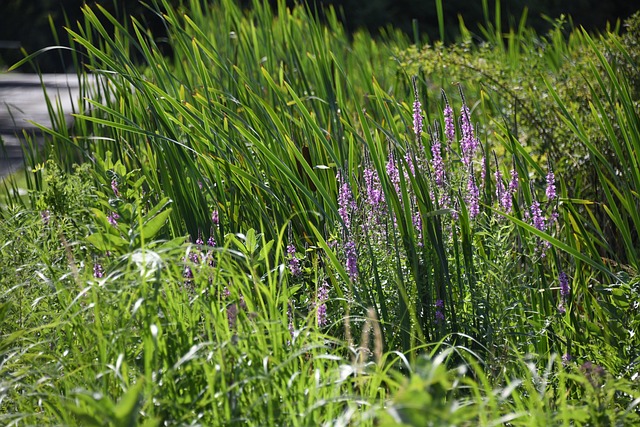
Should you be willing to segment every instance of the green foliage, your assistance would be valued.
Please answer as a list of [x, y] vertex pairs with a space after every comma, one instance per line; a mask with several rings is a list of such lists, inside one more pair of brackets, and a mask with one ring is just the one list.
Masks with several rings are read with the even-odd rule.
[[[27, 173], [32, 202], [1, 211], [0, 367], [2, 422], [17, 424], [158, 425], [319, 425], [323, 424], [408, 425], [554, 425], [635, 422], [638, 414], [638, 247], [638, 117], [631, 75], [626, 67], [613, 68], [608, 61], [625, 61], [633, 68], [632, 40], [611, 32], [597, 37], [576, 31], [563, 40], [562, 23], [542, 40], [523, 24], [505, 36], [499, 22], [484, 27], [485, 44], [471, 44], [468, 31], [460, 44], [415, 50], [403, 36], [390, 29], [383, 44], [361, 31], [350, 40], [331, 8], [322, 24], [305, 8], [255, 2], [249, 11], [228, 0], [206, 7], [196, 0], [175, 8], [167, 1], [157, 2], [174, 56], [162, 57], [159, 39], [138, 19], [122, 22], [101, 6], [83, 7], [84, 23], [68, 29], [88, 71], [97, 76], [72, 129], [60, 125], [46, 130], [48, 162]], [[545, 138], [561, 138], [590, 157], [582, 165], [565, 165], [563, 153], [549, 150]], [[592, 172], [602, 196], [579, 184], [581, 167]], [[450, 88], [457, 80], [465, 91]], [[579, 64], [579, 76], [568, 65]]]

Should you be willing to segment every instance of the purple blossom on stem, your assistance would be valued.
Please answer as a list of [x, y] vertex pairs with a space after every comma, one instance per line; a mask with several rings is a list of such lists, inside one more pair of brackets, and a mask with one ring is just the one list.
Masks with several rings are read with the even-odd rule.
[[569, 281], [568, 277], [564, 271], [563, 271], [559, 273], [560, 293], [564, 300], [565, 298], [569, 296], [570, 290]]
[[346, 269], [349, 276], [351, 280], [355, 282], [358, 278], [357, 259], [356, 247], [354, 241], [348, 241], [344, 246], [344, 250], [346, 261]]
[[413, 118], [414, 132], [417, 139], [420, 139], [423, 131], [423, 123], [421, 105], [420, 100], [416, 99], [413, 104]]
[[460, 142], [462, 161], [465, 166], [469, 166], [473, 158], [475, 152], [479, 146], [479, 143], [475, 137], [473, 126], [470, 120], [470, 112], [465, 102], [462, 104], [461, 111], [461, 129], [462, 137]]
[[555, 181], [555, 177], [553, 172], [550, 168], [549, 171], [546, 177], [546, 189], [545, 193], [547, 197], [548, 200], [553, 200], [557, 197], [556, 190]]
[[195, 242], [196, 245], [202, 246], [204, 243], [201, 232], [198, 232], [198, 237]]
[[356, 209], [357, 206], [353, 197], [349, 183], [347, 179], [343, 179], [342, 174], [338, 173], [337, 179], [339, 187], [338, 202], [338, 212], [347, 230], [350, 230], [351, 226], [351, 211]]
[[40, 213], [40, 214], [44, 225], [48, 225], [50, 220], [50, 212], [49, 210], [45, 210]]
[[121, 217], [115, 212], [111, 212], [107, 217], [108, 222], [112, 225], [112, 226], [117, 227], [117, 220]]
[[423, 129], [422, 111], [421, 104], [419, 100], [419, 96], [417, 84], [417, 79], [415, 76], [412, 78], [412, 82], [414, 91], [413, 116], [414, 132], [416, 136], [416, 139], [420, 139]]
[[218, 225], [219, 223], [219, 214], [217, 209], [216, 209], [212, 211], [212, 217], [211, 215], [212, 222], [214, 225]]
[[316, 301], [317, 313], [317, 322], [319, 327], [324, 327], [327, 323], [327, 309], [326, 302], [328, 299], [329, 293], [329, 289], [328, 285], [325, 280], [319, 288], [318, 288]]
[[434, 171], [434, 176], [435, 182], [438, 187], [443, 188], [445, 181], [445, 171], [444, 164], [441, 152], [441, 144], [436, 134], [432, 134], [432, 144], [431, 149], [432, 155], [431, 164]]
[[398, 168], [397, 168], [395, 160], [392, 152], [389, 152], [388, 161], [386, 166], [386, 170], [391, 182], [393, 185], [395, 190], [398, 195], [400, 194], [400, 177]]
[[479, 201], [479, 190], [476, 184], [472, 168], [467, 183], [467, 198], [466, 202], [468, 206], [469, 215], [471, 219], [475, 218], [480, 212]]
[[420, 212], [416, 208], [416, 210], [412, 216], [412, 221], [415, 228], [417, 232], [417, 237], [419, 240], [418, 246], [422, 246], [422, 218]]
[[447, 144], [451, 145], [455, 139], [455, 127], [453, 114], [453, 110], [445, 98], [446, 103], [444, 111], [445, 131], [445, 135]]
[[562, 357], [562, 364], [566, 366], [567, 365], [571, 362], [572, 358], [571, 354], [567, 353], [564, 353]]
[[199, 264], [201, 260], [199, 255], [198, 252], [194, 251], [193, 251], [189, 253], [189, 259], [195, 264]]
[[295, 276], [301, 275], [302, 271], [300, 267], [300, 260], [296, 256], [296, 249], [294, 245], [291, 244], [287, 246], [287, 253], [290, 258], [288, 263], [289, 269], [292, 275]]
[[183, 272], [183, 277], [187, 279], [191, 279], [194, 277], [191, 269], [189, 266], [185, 266], [185, 268]]
[[540, 204], [537, 200], [534, 200], [531, 205], [530, 210], [531, 221], [533, 226], [537, 229], [541, 231], [546, 231], [546, 220], [541, 209]]
[[366, 199], [368, 204], [373, 212], [378, 212], [383, 209], [384, 199], [384, 194], [382, 190], [380, 180], [376, 170], [370, 167], [366, 167], [363, 173], [366, 187]]
[[104, 274], [104, 272], [103, 268], [100, 263], [95, 263], [93, 269], [93, 274], [95, 278], [102, 278]]
[[213, 234], [211, 234], [207, 241], [207, 245], [213, 247], [216, 245], [216, 242], [214, 237]]
[[111, 181], [111, 187], [113, 192], [116, 197], [120, 197], [120, 195], [117, 182], [115, 178]]
[[518, 190], [519, 182], [519, 178], [517, 170], [513, 168], [510, 173], [511, 173], [511, 180], [509, 184], [509, 191], [511, 195], [515, 195]]

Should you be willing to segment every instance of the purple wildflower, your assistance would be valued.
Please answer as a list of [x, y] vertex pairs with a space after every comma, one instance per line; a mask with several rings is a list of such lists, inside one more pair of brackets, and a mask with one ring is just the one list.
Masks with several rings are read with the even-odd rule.
[[104, 272], [103, 268], [100, 263], [95, 263], [93, 269], [93, 274], [95, 278], [102, 278], [104, 274]]
[[195, 244], [201, 246], [204, 244], [204, 241], [203, 241], [201, 232], [198, 233], [198, 238], [196, 239]]
[[572, 358], [571, 354], [567, 353], [566, 353], [562, 355], [562, 363], [563, 365], [567, 365], [571, 362]]
[[295, 276], [301, 275], [302, 271], [300, 267], [300, 260], [296, 256], [296, 249], [294, 245], [291, 244], [287, 246], [287, 253], [290, 257], [289, 262], [289, 269], [292, 275]]
[[328, 300], [329, 290], [328, 283], [327, 285], [326, 281], [318, 288], [317, 295], [316, 305], [317, 309], [317, 322], [319, 327], [324, 327], [327, 323], [327, 310], [326, 301]]
[[443, 188], [445, 181], [445, 172], [443, 159], [441, 153], [441, 144], [436, 134], [432, 134], [432, 140], [433, 142], [431, 148], [432, 155], [431, 164], [433, 168], [434, 172], [435, 182], [438, 187]]
[[517, 170], [515, 168], [511, 170], [511, 180], [509, 184], [509, 191], [511, 195], [515, 195], [517, 192], [519, 184], [519, 178]]
[[384, 199], [384, 194], [382, 190], [380, 180], [376, 170], [374, 168], [368, 167], [363, 172], [363, 176], [365, 181], [367, 202], [373, 212], [378, 212], [383, 209]]
[[534, 200], [531, 205], [530, 210], [532, 225], [537, 229], [541, 231], [545, 231], [547, 226], [546, 224], [546, 220], [541, 209], [540, 204], [537, 200]]
[[349, 183], [350, 182], [346, 179], [343, 180], [342, 174], [339, 172], [337, 178], [339, 187], [338, 202], [338, 211], [341, 218], [344, 223], [346, 229], [349, 230], [351, 227], [351, 211], [357, 208]]
[[414, 132], [416, 136], [416, 139], [420, 139], [423, 129], [423, 125], [421, 104], [418, 98], [419, 97], [416, 78], [414, 77], [412, 80], [414, 91], [413, 116]]
[[559, 273], [560, 292], [561, 296], [565, 299], [569, 295], [570, 291], [569, 280], [567, 274], [563, 271]]
[[470, 165], [474, 154], [479, 145], [479, 143], [475, 137], [473, 126], [470, 120], [470, 112], [465, 102], [463, 104], [461, 110], [461, 127], [462, 137], [460, 143], [462, 161], [465, 166]]
[[556, 190], [555, 181], [555, 177], [553, 172], [550, 168], [549, 171], [546, 177], [546, 193], [547, 199], [551, 201], [557, 197]]
[[189, 259], [195, 264], [199, 264], [201, 260], [200, 257], [200, 255], [195, 251], [193, 251], [189, 253]]
[[40, 214], [44, 225], [48, 225], [50, 220], [50, 212], [49, 210], [45, 210], [40, 213]]
[[466, 201], [468, 205], [469, 215], [471, 219], [475, 218], [480, 212], [479, 201], [479, 190], [475, 182], [474, 178], [473, 173], [470, 173], [469, 178], [467, 184], [467, 192], [468, 192]]
[[413, 105], [413, 114], [414, 132], [417, 139], [420, 139], [423, 129], [423, 123], [422, 116], [421, 105], [420, 101], [416, 99]]
[[191, 269], [189, 266], [185, 266], [185, 268], [183, 272], [183, 277], [187, 279], [191, 279], [194, 277]]
[[566, 313], [566, 309], [564, 305], [564, 301], [560, 301], [557, 308], [559, 314], [564, 315]]
[[450, 146], [455, 139], [455, 128], [453, 114], [453, 110], [446, 100], [446, 105], [444, 111], [445, 129], [445, 133], [446, 141]]
[[212, 217], [211, 215], [212, 222], [214, 225], [218, 225], [219, 223], [219, 214], [217, 209], [212, 211]]
[[117, 220], [121, 217], [115, 212], [111, 212], [107, 217], [108, 222], [112, 225], [112, 226], [117, 227]]
[[389, 152], [388, 161], [386, 166], [386, 170], [389, 177], [392, 183], [397, 194], [400, 194], [400, 177], [398, 169], [392, 152]]
[[357, 261], [357, 256], [355, 244], [353, 241], [349, 241], [344, 245], [344, 249], [346, 261], [346, 269], [349, 276], [352, 281], [356, 281], [358, 276]]
[[111, 181], [111, 187], [113, 192], [116, 197], [120, 197], [120, 195], [117, 182], [115, 178]]
[[216, 245], [216, 242], [214, 237], [213, 234], [211, 234], [207, 241], [207, 245], [213, 247]]

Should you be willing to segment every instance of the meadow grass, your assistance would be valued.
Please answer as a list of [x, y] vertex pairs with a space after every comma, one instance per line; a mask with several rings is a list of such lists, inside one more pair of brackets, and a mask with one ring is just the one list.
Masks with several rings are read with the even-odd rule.
[[[524, 20], [508, 34], [488, 22], [483, 31], [484, 44], [471, 44], [463, 23], [460, 43], [419, 48], [391, 28], [376, 40], [366, 33], [346, 34], [332, 8], [323, 13], [279, 2], [275, 9], [257, 0], [246, 10], [229, 0], [205, 8], [196, 0], [174, 9], [166, 0], [151, 4], [166, 25], [167, 40], [158, 40], [139, 21], [118, 19], [99, 6], [83, 8], [85, 22], [68, 25], [80, 78], [97, 74], [97, 87], [74, 114], [75, 126], [46, 128], [45, 162], [25, 173], [30, 199], [9, 198], [2, 214], [0, 406], [5, 424], [116, 425], [607, 425], [637, 422], [638, 414], [638, 181], [638, 94], [628, 73], [610, 65], [612, 56], [633, 69], [636, 57], [616, 30], [597, 36], [575, 30], [564, 40], [559, 26], [545, 38], [528, 31]], [[595, 193], [573, 181], [569, 153], [547, 152], [546, 136], [562, 134], [547, 124], [562, 123], [586, 153], [599, 190]], [[591, 103], [577, 107], [555, 83], [559, 67], [578, 51], [597, 60], [582, 78]], [[528, 92], [536, 81], [552, 108]], [[535, 64], [530, 75], [517, 70], [521, 63]], [[470, 69], [492, 79], [464, 78]], [[606, 142], [606, 147], [595, 145], [593, 135]]]

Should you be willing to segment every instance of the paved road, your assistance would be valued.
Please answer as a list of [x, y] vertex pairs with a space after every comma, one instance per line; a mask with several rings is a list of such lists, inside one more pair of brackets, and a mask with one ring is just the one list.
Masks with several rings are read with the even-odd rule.
[[17, 73], [0, 73], [0, 137], [4, 142], [4, 151], [0, 143], [0, 179], [21, 168], [23, 164], [22, 156], [23, 132], [27, 132], [35, 135], [35, 140], [41, 145], [42, 138], [37, 135], [41, 133], [30, 121], [36, 122], [49, 127], [51, 123], [43, 89], [43, 84], [51, 102], [54, 106], [59, 102], [65, 114], [67, 125], [71, 125], [73, 108], [79, 103], [80, 91], [77, 76], [73, 74], [48, 74], [42, 75], [42, 81], [38, 75]]

